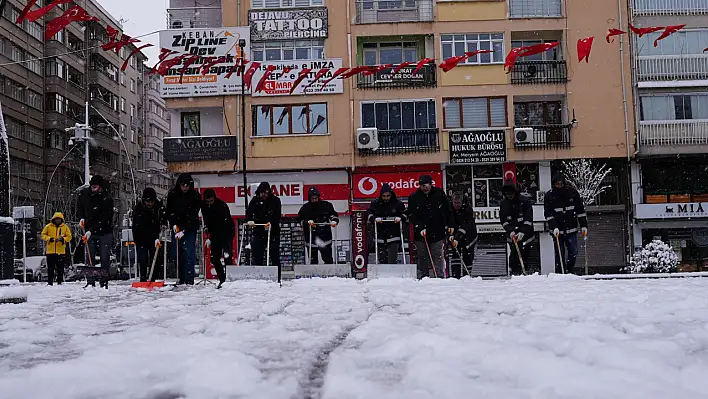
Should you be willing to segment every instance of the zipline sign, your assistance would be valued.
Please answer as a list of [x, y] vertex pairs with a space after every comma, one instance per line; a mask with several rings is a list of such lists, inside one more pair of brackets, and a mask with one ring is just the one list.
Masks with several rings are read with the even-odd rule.
[[185, 54], [181, 62], [169, 68], [162, 77], [161, 92], [163, 98], [178, 98], [241, 94], [241, 75], [235, 71], [227, 79], [242, 52], [238, 44], [240, 39], [246, 39], [246, 48], [250, 48], [249, 28], [245, 27], [221, 27], [212, 29], [175, 29], [160, 31], [159, 40], [161, 48], [174, 51], [175, 55], [170, 55], [166, 60]]

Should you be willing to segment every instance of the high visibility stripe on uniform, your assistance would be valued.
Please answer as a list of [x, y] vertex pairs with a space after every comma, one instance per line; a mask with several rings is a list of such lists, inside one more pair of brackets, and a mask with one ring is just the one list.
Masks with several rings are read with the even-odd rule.
[[533, 223], [529, 221], [524, 221], [524, 224], [528, 225], [533, 226]]
[[466, 249], [468, 249], [473, 246], [478, 242], [478, 237], [475, 237], [475, 238], [472, 242], [465, 246]]
[[517, 217], [517, 221], [521, 222], [522, 221], [525, 219], [523, 217], [519, 217], [518, 219]]
[[555, 219], [555, 218], [554, 216], [550, 216], [545, 219], [548, 221]]
[[573, 233], [578, 231], [577, 227], [575, 228], [569, 229], [564, 232], [568, 233]]
[[554, 211], [557, 212], [562, 212], [565, 210], [562, 208], [554, 208]]
[[509, 222], [504, 222], [502, 225], [502, 227], [507, 227], [505, 226], [509, 225]]
[[567, 206], [565, 209], [567, 210], [565, 211], [570, 210], [574, 210], [575, 208], [575, 207], [573, 204], [572, 206]]
[[462, 228], [459, 228], [458, 231], [459, 233], [466, 234], [466, 230]]
[[580, 213], [582, 214], [578, 214], [577, 217], [579, 218], [583, 217], [587, 217], [587, 213]]
[[[325, 241], [321, 244], [324, 246], [329, 245], [333, 242], [331, 240], [329, 241]], [[310, 246], [312, 248], [318, 248], [318, 246], [317, 244], [313, 242]]]

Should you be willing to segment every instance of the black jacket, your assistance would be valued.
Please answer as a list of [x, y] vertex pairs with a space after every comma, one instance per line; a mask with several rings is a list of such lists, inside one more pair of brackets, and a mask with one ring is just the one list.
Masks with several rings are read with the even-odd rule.
[[166, 218], [165, 209], [161, 201], [156, 201], [153, 208], [149, 209], [140, 201], [133, 210], [132, 221], [132, 226], [133, 238], [136, 244], [142, 246], [154, 246], [155, 240], [159, 238], [161, 227], [166, 224]]
[[114, 208], [113, 199], [105, 186], [100, 193], [92, 193], [90, 186], [81, 190], [78, 200], [77, 207], [77, 216], [85, 221], [85, 229], [95, 235], [113, 234], [113, 228]]
[[515, 192], [515, 198], [509, 201], [505, 196], [500, 205], [500, 221], [507, 234], [507, 241], [511, 243], [510, 232], [525, 233], [521, 242], [524, 246], [534, 240], [533, 217], [533, 204], [527, 199], [522, 197], [519, 192], [518, 187], [511, 181], [507, 181], [502, 188], [502, 193], [508, 190]]
[[554, 188], [546, 193], [544, 199], [544, 214], [551, 232], [557, 227], [561, 234], [570, 234], [577, 233], [578, 229], [578, 223], [583, 227], [587, 228], [587, 215], [581, 198], [577, 190], [567, 185], [560, 189]]
[[[277, 196], [273, 195], [271, 187], [268, 182], [262, 182], [256, 191], [255, 197], [250, 202], [246, 214], [246, 221], [252, 221], [258, 224], [271, 223], [271, 239], [276, 239], [280, 231], [280, 222], [282, 215], [282, 208], [281, 201]], [[268, 235], [264, 226], [254, 226], [253, 233], [262, 237]], [[268, 192], [268, 196], [265, 201], [260, 198], [261, 192]]]
[[[199, 226], [199, 212], [201, 204], [201, 196], [194, 188], [194, 182], [190, 174], [181, 174], [178, 178], [176, 185], [168, 194], [166, 205], [167, 217], [171, 228], [176, 225], [180, 231], [188, 230], [197, 231]], [[190, 190], [185, 193], [182, 192], [180, 186], [181, 182], [189, 182], [190, 186]]]
[[416, 242], [424, 239], [420, 236], [420, 232], [425, 229], [427, 237], [429, 243], [435, 242], [448, 238], [446, 227], [452, 227], [453, 223], [450, 204], [443, 190], [437, 187], [432, 187], [430, 192], [426, 195], [420, 188], [409, 197], [408, 210], [411, 222], [414, 226]]
[[453, 217], [454, 238], [464, 249], [470, 249], [478, 242], [478, 236], [474, 212], [472, 207], [465, 203], [460, 209], [452, 209]]
[[202, 202], [202, 215], [206, 229], [208, 229], [209, 237], [211, 241], [216, 243], [227, 244], [232, 242], [235, 234], [235, 225], [228, 205], [222, 200], [216, 197], [212, 206]]
[[[296, 219], [300, 222], [304, 223], [303, 227], [306, 242], [309, 246], [310, 236], [310, 226], [306, 224], [310, 219], [315, 223], [328, 223], [335, 222], [339, 223], [338, 215], [333, 206], [330, 202], [321, 199], [317, 202], [310, 202], [310, 200], [314, 194], [319, 196], [319, 192], [315, 187], [311, 187], [308, 193], [308, 202], [303, 205], [299, 211]], [[332, 239], [332, 227], [328, 225], [319, 225], [311, 228], [314, 234], [312, 245], [315, 246], [314, 237], [318, 237], [328, 245]]]
[[[375, 218], [392, 219], [398, 217], [407, 222], [407, 216], [405, 210], [405, 204], [398, 200], [395, 193], [388, 184], [384, 184], [381, 188], [379, 198], [372, 201], [368, 209], [368, 223], [375, 224]], [[385, 244], [401, 240], [401, 229], [399, 223], [387, 221], [379, 224], [376, 227], [378, 234], [378, 243]], [[391, 197], [388, 202], [384, 202], [380, 196], [387, 192], [391, 192]]]

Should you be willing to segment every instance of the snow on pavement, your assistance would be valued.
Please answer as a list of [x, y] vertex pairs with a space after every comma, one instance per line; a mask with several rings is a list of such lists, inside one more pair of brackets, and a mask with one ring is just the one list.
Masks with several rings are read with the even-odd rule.
[[107, 291], [74, 285], [28, 287], [28, 302], [20, 305], [0, 305], [0, 392], [3, 399], [28, 398], [174, 399], [181, 398], [345, 399], [504, 398], [708, 398], [708, 278], [614, 281], [587, 281], [565, 276], [533, 276], [505, 281], [460, 280], [430, 280], [418, 281], [388, 279], [366, 282], [336, 279], [299, 280], [282, 286], [264, 282], [227, 283], [222, 291], [199, 287], [180, 292], [147, 292], [114, 285]]

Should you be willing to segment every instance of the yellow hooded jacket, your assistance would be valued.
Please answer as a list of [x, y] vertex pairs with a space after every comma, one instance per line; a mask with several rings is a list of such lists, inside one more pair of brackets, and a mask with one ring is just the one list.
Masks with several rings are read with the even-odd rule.
[[[42, 239], [47, 243], [46, 250], [47, 255], [55, 254], [62, 255], [66, 254], [66, 245], [72, 238], [72, 234], [70, 229], [64, 222], [64, 217], [62, 213], [56, 212], [52, 218], [52, 222], [46, 225], [42, 231]], [[59, 218], [63, 222], [58, 226], [53, 223], [53, 220]], [[63, 243], [58, 241], [60, 237], [65, 241]], [[53, 242], [49, 241], [53, 238]]]

